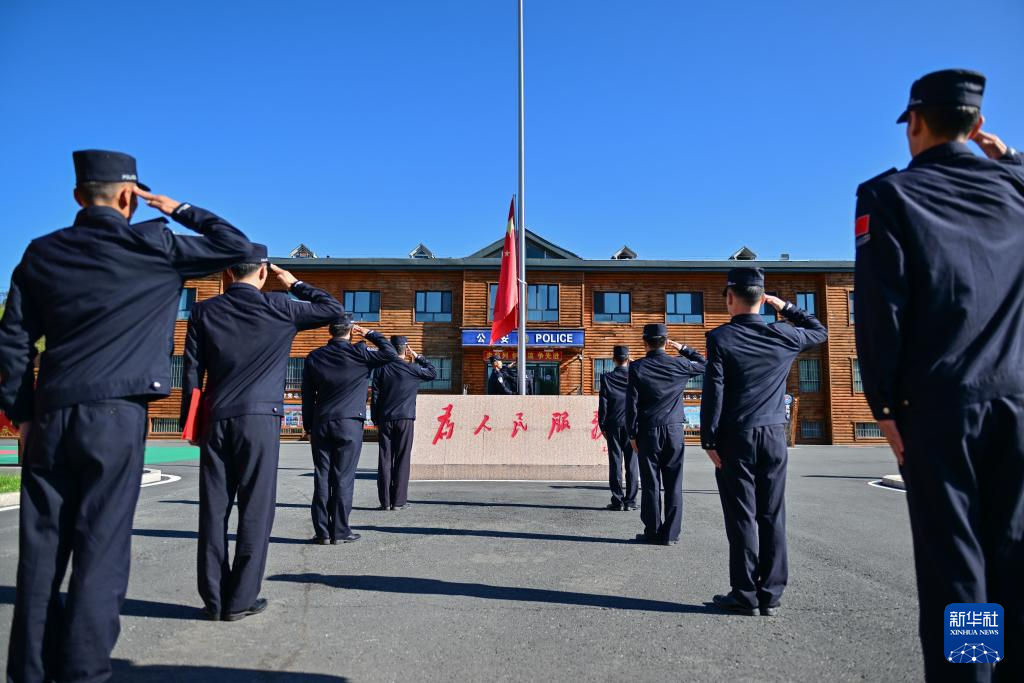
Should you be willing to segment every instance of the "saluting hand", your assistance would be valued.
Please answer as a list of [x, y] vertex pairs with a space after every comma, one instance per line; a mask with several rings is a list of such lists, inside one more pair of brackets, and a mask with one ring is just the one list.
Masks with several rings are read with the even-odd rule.
[[1008, 147], [1000, 138], [992, 134], [979, 130], [972, 139], [988, 158], [995, 160], [999, 159], [1007, 153]]
[[673, 348], [678, 351], [682, 349], [683, 345], [682, 344], [677, 342], [670, 339], [665, 343]]
[[782, 299], [778, 297], [770, 295], [765, 295], [765, 302], [774, 308], [778, 311], [780, 311], [786, 306], [786, 302]]
[[418, 353], [414, 351], [410, 346], [406, 346], [405, 353], [410, 360], [415, 361], [419, 355]]
[[273, 264], [270, 264], [270, 270], [278, 279], [286, 289], [290, 289], [298, 280], [295, 276], [288, 271], [281, 268]]
[[368, 331], [367, 328], [365, 328], [359, 325], [353, 325], [352, 327], [352, 331], [359, 334], [364, 335]]
[[167, 215], [171, 215], [182, 203], [167, 196], [154, 194], [143, 190], [136, 185], [133, 188], [134, 193], [145, 201], [147, 205], [158, 210]]

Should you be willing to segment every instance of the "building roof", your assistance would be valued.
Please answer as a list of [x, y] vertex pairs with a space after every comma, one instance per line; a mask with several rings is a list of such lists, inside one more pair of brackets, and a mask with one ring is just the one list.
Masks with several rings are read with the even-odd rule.
[[[557, 245], [543, 238], [527, 229], [526, 233], [527, 253], [533, 248], [551, 255], [546, 258], [581, 260], [580, 256]], [[471, 254], [466, 258], [500, 258], [504, 245], [504, 237]]]

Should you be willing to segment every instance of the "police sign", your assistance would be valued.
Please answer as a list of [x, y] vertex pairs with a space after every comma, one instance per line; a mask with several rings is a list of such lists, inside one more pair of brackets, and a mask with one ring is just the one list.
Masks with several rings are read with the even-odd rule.
[[[570, 347], [575, 348], [584, 346], [584, 329], [532, 329], [527, 331], [526, 346], [543, 347]], [[518, 342], [518, 332], [514, 331], [490, 344], [490, 330], [482, 329], [464, 329], [462, 333], [462, 346], [466, 347], [481, 346], [516, 346]]]

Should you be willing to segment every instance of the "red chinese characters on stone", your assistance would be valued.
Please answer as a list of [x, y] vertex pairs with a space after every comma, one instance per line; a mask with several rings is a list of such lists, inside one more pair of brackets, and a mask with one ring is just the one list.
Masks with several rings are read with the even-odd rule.
[[552, 414], [551, 427], [547, 438], [550, 440], [554, 434], [570, 429], [570, 425], [568, 417], [568, 412], [554, 412]]
[[455, 424], [451, 418], [453, 410], [453, 404], [448, 404], [441, 415], [436, 418], [439, 424], [431, 445], [436, 445], [441, 439], [449, 440], [452, 438]]
[[599, 422], [599, 412], [594, 410], [594, 416], [592, 422], [593, 428], [591, 432], [591, 436], [592, 440], [597, 440], [602, 437], [602, 433]]
[[527, 431], [528, 427], [523, 418], [523, 412], [518, 412], [515, 419], [513, 424], [513, 428], [511, 438], [515, 438], [520, 431]]
[[473, 434], [478, 435], [481, 431], [485, 430], [488, 432], [492, 431], [492, 428], [487, 425], [489, 420], [490, 416], [485, 414], [480, 424], [476, 429]]

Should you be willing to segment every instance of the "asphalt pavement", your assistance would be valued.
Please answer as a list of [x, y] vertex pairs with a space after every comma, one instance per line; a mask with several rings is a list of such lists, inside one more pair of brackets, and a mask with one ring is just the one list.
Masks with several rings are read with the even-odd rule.
[[[887, 449], [802, 446], [791, 450], [787, 493], [790, 583], [777, 618], [726, 615], [706, 605], [713, 594], [727, 591], [727, 547], [712, 466], [702, 451], [688, 447], [684, 480], [685, 502], [682, 543], [672, 548], [631, 543], [641, 528], [638, 512], [608, 512], [606, 485], [584, 482], [412, 482], [409, 509], [393, 512], [376, 511], [375, 444], [366, 444], [357, 481], [354, 524], [363, 537], [356, 543], [334, 546], [309, 545], [312, 474], [307, 444], [283, 445], [277, 509], [263, 594], [271, 602], [267, 612], [235, 623], [200, 622], [195, 572], [198, 462], [162, 464], [157, 467], [181, 480], [144, 488], [136, 514], [131, 579], [117, 648], [114, 680], [147, 681], [563, 681], [901, 681], [922, 679], [909, 525], [903, 493], [868, 485], [896, 468]], [[17, 511], [0, 512], [0, 634], [10, 632], [17, 562]]]

